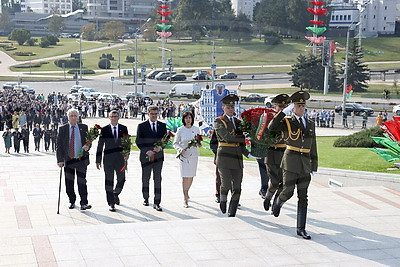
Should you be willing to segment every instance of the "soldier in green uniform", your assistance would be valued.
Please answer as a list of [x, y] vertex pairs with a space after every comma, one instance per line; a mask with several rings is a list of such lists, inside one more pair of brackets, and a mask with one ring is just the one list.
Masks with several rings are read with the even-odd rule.
[[232, 196], [229, 204], [228, 213], [228, 217], [234, 217], [236, 213], [241, 193], [241, 185], [243, 174], [243, 160], [242, 155], [249, 156], [249, 153], [245, 147], [245, 138], [242, 131], [239, 128], [240, 120], [234, 116], [234, 110], [235, 104], [239, 99], [237, 95], [229, 94], [222, 99], [224, 114], [216, 119], [214, 123], [214, 126], [218, 141], [218, 146], [216, 158], [216, 164], [221, 178], [220, 197], [220, 209], [225, 215], [226, 211], [227, 197], [230, 188]]
[[[267, 167], [267, 171], [269, 179], [269, 184], [265, 199], [263, 204], [266, 211], [268, 211], [270, 207], [270, 202], [276, 191], [276, 193], [274, 200], [274, 203], [282, 190], [282, 171], [281, 167], [280, 167], [284, 151], [285, 151], [286, 147], [284, 140], [280, 138], [268, 149], [268, 153], [265, 161]], [[289, 102], [289, 95], [285, 94], [279, 94], [274, 98], [270, 101], [274, 104], [275, 111], [279, 112], [283, 110], [287, 106]]]
[[[308, 200], [307, 193], [311, 178], [311, 174], [316, 173], [318, 165], [317, 149], [316, 142], [315, 125], [313, 121], [304, 117], [306, 101], [310, 96], [306, 91], [299, 91], [290, 96], [290, 100], [293, 103], [277, 114], [267, 127], [273, 131], [281, 130], [286, 145], [286, 149], [283, 155], [281, 166], [283, 173], [283, 189], [273, 206], [272, 211], [275, 217], [279, 216], [282, 205], [293, 196], [295, 186], [297, 186], [298, 203], [297, 206], [297, 234], [305, 239], [311, 239], [305, 229], [306, 221]], [[284, 116], [289, 114], [293, 110], [292, 116]]]

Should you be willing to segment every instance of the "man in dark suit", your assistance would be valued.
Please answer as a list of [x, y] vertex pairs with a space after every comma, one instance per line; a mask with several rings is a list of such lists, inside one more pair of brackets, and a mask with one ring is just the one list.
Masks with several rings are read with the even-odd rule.
[[[57, 150], [56, 148], [57, 163], [60, 168], [64, 166], [66, 191], [69, 198], [70, 204], [69, 208], [72, 209], [75, 207], [76, 195], [74, 189], [75, 172], [77, 177], [78, 189], [81, 200], [80, 202], [81, 210], [91, 209], [91, 205], [88, 204], [87, 193], [87, 185], [86, 177], [87, 167], [89, 164], [89, 155], [88, 151], [90, 147], [85, 145], [88, 132], [88, 126], [84, 124], [78, 124], [78, 111], [74, 109], [70, 109], [67, 113], [69, 123], [66, 124], [59, 128], [59, 133], [57, 139]], [[76, 158], [81, 148], [84, 150], [82, 157]]]
[[142, 167], [142, 190], [144, 201], [143, 205], [148, 206], [149, 204], [149, 182], [151, 173], [153, 170], [154, 188], [154, 203], [153, 208], [159, 211], [163, 211], [160, 206], [161, 198], [161, 181], [162, 179], [161, 174], [164, 158], [164, 154], [162, 149], [154, 147], [154, 143], [162, 139], [162, 138], [167, 132], [165, 123], [157, 121], [158, 115], [158, 106], [150, 106], [147, 108], [149, 120], [139, 124], [137, 130], [136, 143], [140, 150], [140, 160]]
[[[116, 212], [115, 204], [120, 205], [119, 195], [123, 188], [125, 181], [125, 171], [121, 171], [125, 163], [130, 158], [128, 156], [124, 158], [122, 154], [121, 138], [124, 134], [128, 134], [128, 130], [126, 126], [118, 123], [119, 119], [119, 114], [116, 110], [112, 110], [109, 115], [110, 120], [110, 124], [102, 128], [97, 148], [96, 157], [96, 165], [97, 169], [101, 169], [101, 163], [104, 147], [104, 157], [103, 161], [105, 176], [105, 185], [107, 201], [111, 212]], [[117, 183], [114, 190], [114, 172], [116, 173], [117, 179]]]
[[[272, 210], [275, 217], [279, 216], [281, 208], [286, 201], [290, 199], [293, 195], [295, 187], [297, 187], [298, 202], [297, 207], [297, 234], [305, 239], [311, 239], [305, 229], [308, 202], [308, 198], [307, 194], [309, 185], [311, 180], [311, 174], [317, 173], [318, 161], [316, 141], [315, 124], [311, 119], [305, 118], [305, 107], [306, 101], [310, 96], [306, 91], [297, 91], [290, 98], [292, 104], [281, 111], [275, 116], [268, 126], [269, 129], [275, 131], [281, 131], [286, 145], [286, 149], [283, 154], [281, 165], [283, 176], [283, 189], [276, 201], [273, 203]], [[293, 110], [293, 115], [287, 116], [291, 110]]]
[[39, 124], [36, 124], [34, 129], [33, 130], [32, 134], [33, 134], [35, 146], [35, 151], [39, 151], [40, 147], [40, 141], [42, 137], [43, 133], [42, 129], [41, 129]]

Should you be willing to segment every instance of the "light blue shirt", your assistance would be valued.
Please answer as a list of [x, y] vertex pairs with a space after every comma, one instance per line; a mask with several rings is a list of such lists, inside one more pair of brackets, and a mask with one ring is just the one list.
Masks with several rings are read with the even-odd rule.
[[75, 129], [74, 149], [75, 155], [76, 156], [79, 152], [82, 147], [80, 131], [79, 130], [78, 124], [77, 124], [74, 126], [72, 126], [70, 123], [69, 125], [69, 140], [71, 140], [72, 128], [74, 127]]

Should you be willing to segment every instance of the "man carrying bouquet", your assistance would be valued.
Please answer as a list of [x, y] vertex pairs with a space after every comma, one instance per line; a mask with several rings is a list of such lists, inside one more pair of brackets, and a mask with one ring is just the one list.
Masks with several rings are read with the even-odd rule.
[[[279, 138], [268, 150], [268, 152], [265, 162], [267, 167], [267, 171], [269, 179], [269, 185], [267, 190], [265, 199], [263, 204], [266, 211], [268, 211], [270, 207], [270, 202], [276, 191], [277, 192], [274, 201], [278, 197], [282, 189], [282, 170], [280, 166], [282, 159], [286, 146], [283, 139]], [[289, 95], [285, 94], [279, 94], [271, 100], [271, 104], [273, 102], [275, 111], [278, 112], [282, 111], [289, 103]]]
[[234, 116], [235, 103], [239, 100], [238, 96], [233, 94], [229, 94], [222, 99], [224, 114], [216, 119], [214, 123], [214, 126], [218, 141], [218, 146], [216, 158], [216, 164], [221, 178], [220, 197], [220, 208], [222, 213], [226, 213], [227, 196], [230, 188], [232, 195], [228, 210], [228, 217], [235, 217], [241, 194], [241, 185], [243, 174], [243, 160], [242, 155], [249, 156], [249, 153], [245, 147], [245, 137], [239, 128], [240, 120]]
[[[283, 189], [276, 201], [273, 204], [272, 211], [275, 217], [279, 216], [282, 205], [293, 196], [295, 186], [297, 186], [298, 201], [297, 214], [297, 234], [305, 239], [312, 239], [305, 230], [308, 200], [307, 193], [311, 178], [311, 174], [315, 174], [318, 166], [318, 162], [316, 142], [315, 125], [312, 120], [305, 118], [305, 107], [306, 101], [310, 96], [306, 91], [297, 91], [290, 98], [292, 104], [287, 107], [277, 114], [267, 127], [273, 131], [281, 131], [286, 145], [286, 149], [283, 155], [281, 166], [283, 173]], [[293, 109], [293, 116], [285, 116], [289, 114]]]
[[[125, 181], [125, 172], [123, 168], [129, 157], [129, 155], [124, 157], [122, 154], [121, 138], [129, 133], [127, 127], [118, 123], [119, 119], [119, 114], [116, 110], [112, 110], [109, 114], [110, 124], [102, 128], [97, 148], [96, 157], [96, 165], [97, 169], [101, 169], [101, 163], [103, 155], [103, 147], [104, 149], [104, 156], [103, 161], [105, 177], [105, 186], [107, 201], [111, 212], [116, 212], [115, 204], [120, 205], [119, 195], [123, 188]], [[114, 189], [114, 172], [117, 177], [117, 183]]]
[[157, 121], [158, 115], [158, 107], [153, 105], [148, 107], [148, 120], [138, 125], [136, 139], [136, 143], [140, 150], [140, 160], [142, 168], [142, 191], [144, 200], [143, 205], [145, 206], [149, 206], [149, 184], [151, 173], [153, 171], [154, 187], [154, 201], [153, 208], [159, 211], [163, 211], [160, 205], [161, 199], [161, 181], [162, 179], [161, 174], [164, 158], [163, 148], [154, 144], [160, 141], [167, 134], [166, 124], [161, 122]]

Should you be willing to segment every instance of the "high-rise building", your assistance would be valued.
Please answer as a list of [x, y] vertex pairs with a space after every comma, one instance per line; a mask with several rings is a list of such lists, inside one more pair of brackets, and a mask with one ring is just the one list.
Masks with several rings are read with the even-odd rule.
[[253, 20], [253, 10], [257, 2], [258, 3], [262, 1], [260, 0], [231, 0], [232, 5], [232, 9], [234, 10], [236, 16], [238, 16], [240, 14], [244, 14], [251, 20]]
[[54, 11], [58, 11], [60, 15], [61, 14], [66, 14], [71, 12], [72, 10], [72, 0], [22, 0], [20, 1], [21, 5], [21, 11], [24, 12], [31, 12], [45, 14], [50, 14], [54, 12]]

